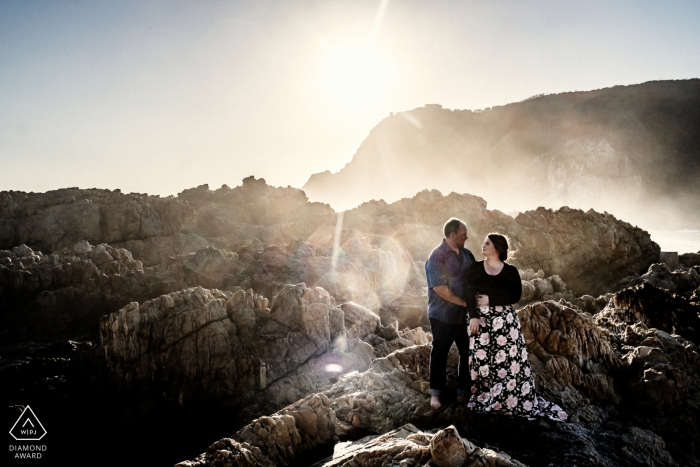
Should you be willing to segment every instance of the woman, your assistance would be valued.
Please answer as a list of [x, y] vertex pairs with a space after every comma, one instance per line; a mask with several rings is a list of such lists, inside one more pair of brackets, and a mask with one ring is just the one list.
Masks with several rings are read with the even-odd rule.
[[566, 420], [567, 414], [557, 405], [543, 399], [536, 394], [533, 376], [517, 313], [512, 306], [520, 300], [522, 289], [521, 281], [517, 268], [503, 261], [509, 259], [507, 238], [500, 234], [490, 233], [482, 244], [482, 255], [486, 257], [485, 261], [473, 263], [464, 273], [463, 281], [469, 318], [470, 352], [469, 362], [472, 380], [472, 394], [467, 407], [476, 412], [487, 412], [530, 417], [540, 416], [559, 421]]

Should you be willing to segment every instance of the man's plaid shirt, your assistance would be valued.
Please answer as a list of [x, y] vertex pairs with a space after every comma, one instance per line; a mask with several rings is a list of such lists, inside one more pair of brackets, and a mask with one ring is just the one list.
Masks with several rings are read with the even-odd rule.
[[466, 308], [446, 301], [435, 292], [432, 287], [446, 285], [457, 296], [463, 298], [462, 274], [475, 260], [473, 255], [467, 248], [460, 248], [459, 257], [446, 243], [444, 239], [442, 243], [432, 251], [425, 265], [427, 278], [429, 303], [428, 308], [428, 317], [448, 323], [461, 324], [466, 322]]

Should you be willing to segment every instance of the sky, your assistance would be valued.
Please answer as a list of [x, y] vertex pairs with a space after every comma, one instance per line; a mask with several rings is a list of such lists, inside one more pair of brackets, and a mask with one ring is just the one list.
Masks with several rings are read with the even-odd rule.
[[263, 1], [62, 1], [0, 0], [0, 190], [45, 191], [66, 187], [104, 188], [166, 196], [206, 183], [214, 190], [224, 184], [234, 188], [248, 175], [265, 178], [269, 185], [301, 187], [313, 173], [339, 170], [348, 163], [371, 129], [391, 113], [436, 103], [452, 109], [479, 109], [519, 101], [535, 94], [589, 90], [661, 79], [700, 78], [700, 1], [441, 1], [393, 0]]

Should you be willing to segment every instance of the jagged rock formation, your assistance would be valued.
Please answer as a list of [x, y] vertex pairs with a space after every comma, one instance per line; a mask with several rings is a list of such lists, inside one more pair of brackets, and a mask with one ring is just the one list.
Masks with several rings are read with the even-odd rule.
[[624, 279], [618, 283], [618, 287], [629, 287], [646, 283], [658, 288], [666, 289], [670, 292], [685, 296], [692, 295], [693, 290], [700, 286], [700, 266], [682, 266], [671, 272], [665, 263], [657, 263], [650, 266], [648, 271], [644, 274], [638, 277], [629, 277]]
[[683, 254], [679, 256], [679, 263], [687, 267], [700, 266], [700, 252], [696, 253], [689, 253]]
[[[484, 457], [478, 462], [457, 465], [520, 465], [524, 463], [567, 465], [674, 465], [678, 462], [693, 463], [693, 437], [696, 429], [689, 425], [696, 415], [684, 416], [680, 411], [666, 412], [656, 411], [652, 421], [640, 412], [631, 426], [614, 406], [619, 402], [620, 410], [639, 410], [639, 404], [654, 405], [653, 396], [670, 398], [675, 407], [687, 407], [695, 398], [698, 363], [697, 347], [676, 336], [656, 343], [670, 356], [664, 364], [673, 363], [673, 368], [662, 373], [657, 357], [646, 351], [645, 342], [651, 336], [664, 336], [655, 330], [645, 335], [629, 332], [624, 344], [614, 330], [598, 328], [589, 316], [554, 302], [525, 307], [519, 314], [527, 339], [538, 391], [563, 401], [571, 416], [568, 423], [543, 422], [539, 423], [470, 414], [464, 405], [450, 404], [443, 410], [435, 411], [429, 406], [428, 379], [429, 345], [417, 345], [400, 349], [373, 361], [367, 371], [344, 374], [328, 389], [317, 395], [311, 395], [274, 415], [255, 420], [230, 438], [217, 442], [194, 461], [187, 461], [178, 465], [222, 465], [233, 455], [244, 466], [243, 455], [258, 446], [262, 455], [254, 460], [264, 466], [266, 462], [282, 464], [307, 451], [296, 447], [297, 441], [283, 443], [277, 433], [285, 422], [276, 420], [286, 412], [294, 416], [296, 430], [314, 438], [326, 424], [342, 425], [346, 436], [359, 431], [380, 434], [338, 449], [333, 456], [316, 465], [353, 465], [379, 462], [386, 465], [423, 465], [428, 458], [440, 459], [433, 449], [455, 452], [455, 433], [420, 431], [452, 424], [469, 439], [464, 441], [467, 463], [474, 455]], [[671, 392], [671, 397], [661, 390], [663, 377], [678, 382], [684, 379], [693, 390]], [[293, 414], [305, 405], [315, 416], [307, 431]], [[452, 351], [448, 363], [448, 385], [456, 384], [457, 353]], [[270, 436], [277, 448], [272, 454], [264, 453], [261, 444]], [[689, 433], [678, 438], [669, 430], [679, 421]], [[488, 452], [485, 445], [494, 442], [509, 454]], [[664, 439], [655, 433], [657, 426], [664, 426]], [[515, 432], [517, 436], [502, 438], [503, 430]], [[646, 402], [636, 400], [640, 390], [645, 394]], [[438, 440], [446, 440], [446, 446], [440, 447]], [[652, 359], [640, 360], [641, 354]], [[326, 439], [331, 432], [325, 428]]]
[[655, 328], [671, 334], [679, 334], [691, 341], [700, 344], [700, 306], [667, 291], [653, 286], [648, 283], [642, 283], [641, 285], [625, 289], [615, 294], [609, 306], [596, 316], [596, 321], [601, 325], [619, 330], [625, 330], [628, 326], [639, 323], [649, 328]]
[[205, 186], [182, 192], [178, 198], [163, 198], [98, 190], [69, 189], [39, 194], [3, 191], [0, 224], [5, 227], [0, 247], [11, 248], [23, 243], [33, 249], [53, 253], [86, 240], [93, 244], [102, 242], [129, 252], [146, 267], [161, 268], [176, 261], [190, 261], [186, 256], [209, 246], [238, 254], [241, 265], [229, 274], [229, 282], [187, 284], [221, 288], [232, 286], [253, 287], [271, 297], [286, 283], [302, 281], [324, 287], [341, 300], [353, 300], [378, 311], [384, 306], [388, 319], [403, 319], [411, 328], [417, 321], [402, 317], [406, 307], [424, 303], [422, 262], [441, 239], [441, 225], [453, 214], [467, 220], [470, 230], [469, 247], [476, 252], [483, 236], [494, 229], [510, 234], [521, 253], [516, 264], [522, 268], [542, 269], [549, 275], [559, 275], [575, 293], [603, 293], [606, 284], [643, 271], [658, 257], [658, 249], [645, 232], [608, 215], [564, 209], [555, 212], [542, 210], [520, 214], [516, 220], [498, 211], [487, 211], [484, 199], [468, 195], [441, 196], [438, 192], [425, 192], [390, 205], [383, 202], [368, 203], [344, 214], [337, 246], [334, 250], [337, 215], [326, 205], [308, 202], [302, 191], [289, 188], [274, 188], [250, 177], [239, 187], [211, 191]]
[[[106, 311], [120, 308], [133, 301], [140, 302], [181, 289], [196, 286], [233, 291], [253, 287], [267, 297], [274, 297], [288, 282], [305, 281], [311, 286], [324, 286], [343, 302], [353, 300], [378, 310], [385, 302], [391, 303], [424, 293], [425, 283], [422, 272], [405, 251], [391, 245], [382, 248], [367, 242], [358, 242], [337, 259], [334, 269], [332, 252], [315, 249], [302, 241], [257, 248], [248, 242], [235, 253], [210, 246], [184, 255], [171, 256], [155, 267], [145, 267], [127, 250], [104, 244], [95, 246], [83, 241], [48, 256], [22, 245], [11, 250], [0, 250], [0, 324], [15, 338], [25, 335], [34, 338], [71, 338], [77, 335], [94, 332], [98, 320]], [[427, 302], [420, 310], [410, 310], [420, 319], [425, 313]], [[396, 320], [391, 313], [383, 313], [386, 323]]]
[[93, 246], [84, 241], [50, 255], [34, 251], [24, 245], [0, 252], [0, 325], [3, 331], [2, 339], [15, 339], [26, 334], [36, 338], [56, 338], [68, 330], [75, 335], [95, 332], [94, 325], [106, 310], [121, 306], [133, 297], [149, 297], [151, 293], [140, 261], [134, 260], [130, 252], [103, 244]]
[[240, 406], [269, 384], [313, 357], [325, 353], [344, 332], [343, 314], [323, 289], [309, 289], [302, 285], [290, 286], [278, 295], [269, 309], [268, 299], [251, 292], [225, 293], [217, 290], [209, 291], [200, 287], [170, 294], [139, 304], [135, 302], [100, 320], [100, 337], [109, 369], [116, 381], [130, 389], [152, 384], [161, 385], [166, 397], [183, 405], [193, 400], [214, 398], [224, 400], [227, 406]]
[[[653, 424], [655, 432], [660, 435], [683, 456], [688, 456], [687, 460], [678, 459], [680, 464], [695, 465], [699, 464], [697, 442], [700, 431], [697, 422], [700, 416], [700, 354], [697, 344], [698, 314], [700, 307], [647, 284], [620, 291], [615, 296], [611, 305], [594, 318], [597, 324], [609, 330], [623, 364], [612, 377], [621, 382], [618, 386], [622, 400], [622, 405], [635, 423]], [[690, 454], [683, 450], [678, 446], [689, 446]]]
[[547, 301], [551, 300], [558, 301], [562, 299], [569, 301], [575, 301], [576, 299], [563, 280], [557, 274], [546, 278], [542, 269], [536, 272], [531, 269], [523, 271], [519, 271], [522, 285], [522, 295], [519, 304], [524, 305], [536, 301]]
[[535, 377], [536, 384], [548, 392], [545, 397], [554, 398], [569, 408], [587, 403], [586, 397], [600, 402], [617, 400], [610, 373], [621, 365], [608, 338], [608, 332], [596, 326], [591, 316], [551, 301], [526, 306], [518, 312]]
[[[93, 230], [71, 225], [56, 237], [38, 231], [28, 244], [0, 251], [0, 340], [68, 337], [99, 332], [100, 346], [71, 370], [91, 374], [119, 398], [196, 414], [201, 406], [221, 410], [232, 429], [249, 426], [196, 461], [226, 464], [277, 463], [328, 456], [334, 443], [374, 433], [328, 461], [334, 466], [363, 460], [410, 465], [438, 459], [430, 449], [430, 441], [457, 438], [435, 434], [452, 423], [474, 447], [466, 461], [480, 465], [557, 464], [693, 464], [698, 456], [694, 443], [697, 397], [697, 295], [694, 268], [672, 273], [653, 267], [635, 292], [621, 291], [606, 310], [590, 318], [610, 302], [612, 295], [575, 297], [574, 292], [612, 291], [612, 281], [643, 272], [658, 258], [658, 248], [645, 232], [605, 214], [567, 209], [529, 211], [515, 218], [487, 209], [485, 201], [475, 196], [426, 192], [390, 205], [382, 202], [369, 203], [339, 216], [326, 205], [308, 203], [301, 190], [274, 188], [250, 177], [239, 188], [214, 190], [202, 187], [165, 199], [92, 190], [72, 190], [77, 201], [55, 198], [63, 192], [40, 195], [11, 193], [13, 209], [0, 211], [0, 223], [46, 225], [90, 202], [103, 221], [119, 212], [126, 217], [110, 243], [91, 244], [86, 237], [72, 238]], [[539, 391], [569, 410], [570, 424], [557, 426], [476, 416], [448, 401], [444, 410], [434, 411], [427, 402], [430, 343], [423, 258], [440, 242], [442, 223], [453, 214], [468, 221], [471, 247], [476, 253], [483, 236], [494, 229], [509, 234], [518, 250], [524, 293], [520, 314]], [[1, 370], [15, 384], [15, 372], [52, 372], [43, 387], [62, 384], [66, 362], [51, 361], [42, 366], [2, 361]], [[454, 351], [449, 358], [448, 384], [455, 386], [457, 357]], [[518, 433], [521, 443], [498, 438], [503, 429]], [[47, 255], [35, 250], [43, 242], [62, 246]], [[672, 295], [650, 285], [655, 280], [685, 295]], [[402, 427], [411, 434], [382, 437]], [[34, 350], [21, 343], [9, 353]]]
[[[696, 162], [700, 154], [696, 129], [700, 124], [700, 79], [678, 81], [660, 81], [588, 91], [539, 96], [519, 102], [480, 111], [442, 109], [440, 105], [431, 105], [396, 114], [381, 121], [369, 134], [349, 163], [337, 173], [326, 172], [312, 175], [303, 188], [312, 200], [320, 200], [345, 208], [373, 199], [383, 199], [390, 202], [412, 195], [416, 190], [437, 188], [445, 192], [468, 192], [488, 198], [492, 204], [522, 211], [535, 206], [555, 207], [566, 205], [612, 212], [619, 216], [638, 216], [631, 222], [661, 225], [671, 228], [696, 228], [700, 223], [700, 197], [696, 180], [700, 173]], [[629, 208], [644, 205], [643, 210]], [[573, 199], [582, 204], [571, 205]]]
[[303, 281], [310, 285], [322, 287], [340, 301], [353, 301], [377, 311], [382, 305], [404, 298], [406, 294], [422, 294], [426, 284], [423, 270], [414, 262], [408, 253], [393, 242], [371, 242], [368, 237], [353, 236], [347, 240], [335, 255], [332, 248], [314, 248], [313, 244], [295, 240], [288, 244], [264, 246], [257, 250], [244, 247], [238, 251], [242, 269], [233, 280], [244, 287], [251, 287], [273, 297], [285, 284], [296, 281]]
[[92, 244], [107, 243], [112, 245], [149, 238], [168, 242], [164, 237], [185, 236], [196, 227], [196, 213], [187, 203], [177, 199], [133, 193], [123, 195], [120, 190], [109, 190], [68, 188], [44, 193], [0, 192], [0, 248], [8, 249], [25, 243], [35, 250], [52, 252], [69, 247], [79, 241], [86, 240]]
[[508, 235], [518, 253], [513, 263], [521, 269], [543, 270], [548, 274], [557, 275], [577, 294], [599, 294], [610, 292], [610, 285], [629, 275], [641, 273], [658, 260], [660, 249], [649, 237], [648, 233], [610, 215], [564, 207], [556, 211], [540, 208], [520, 214], [515, 219], [498, 211], [488, 211], [484, 200], [475, 196], [452, 194], [445, 196], [436, 191], [424, 191], [409, 199], [403, 199], [392, 204], [374, 201], [366, 203], [344, 214], [344, 226], [354, 229], [364, 229], [396, 239], [416, 259], [424, 260], [441, 240], [442, 225], [450, 216], [459, 217], [467, 223], [470, 233], [466, 245], [478, 257], [483, 240], [489, 232], [500, 232]]
[[0, 323], [5, 333], [1, 338], [14, 340], [23, 336], [36, 339], [56, 339], [63, 336], [71, 338], [81, 334], [96, 333], [98, 320], [106, 311], [118, 309], [131, 302], [142, 301], [180, 289], [199, 285], [212, 288], [226, 283], [226, 279], [237, 271], [237, 255], [210, 247], [192, 253], [171, 258], [154, 268], [143, 268], [141, 261], [135, 260], [130, 252], [122, 248], [118, 249], [106, 244], [90, 245], [86, 240], [48, 255], [33, 251], [24, 245], [0, 252]]
[[[313, 467], [345, 467], [369, 465], [397, 465], [406, 466], [433, 465], [441, 467], [485, 467], [489, 466], [520, 467], [524, 465], [506, 454], [489, 449], [476, 447], [468, 440], [461, 437], [453, 425], [435, 433], [423, 432], [410, 423], [384, 434], [365, 437], [339, 449], [330, 457], [314, 464]], [[203, 454], [194, 461], [179, 462], [178, 467], [196, 467], [224, 465], [245, 466], [286, 465], [298, 455], [308, 451], [307, 444], [297, 442], [308, 432], [318, 428], [318, 424], [304, 423], [298, 411], [302, 407], [295, 405], [270, 417], [263, 417], [235, 434], [232, 438], [226, 438], [215, 443]], [[263, 454], [263, 449], [276, 442], [285, 441], [288, 436], [295, 448], [281, 455], [278, 449], [267, 455]], [[328, 401], [322, 394], [319, 398], [306, 401], [306, 407], [311, 408], [314, 401], [321, 410], [316, 409], [317, 419], [326, 423], [326, 419], [333, 420], [330, 415], [326, 417], [323, 409]], [[336, 428], [336, 433], [343, 430]]]

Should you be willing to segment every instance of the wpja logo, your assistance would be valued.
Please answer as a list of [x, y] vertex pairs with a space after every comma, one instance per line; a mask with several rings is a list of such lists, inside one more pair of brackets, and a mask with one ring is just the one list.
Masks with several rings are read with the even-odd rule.
[[[18, 441], [39, 441], [45, 436], [47, 432], [37, 417], [28, 405], [24, 410], [11, 429], [9, 433]], [[43, 451], [46, 451], [46, 445], [26, 444], [20, 445], [9, 445], [10, 451], [15, 451], [14, 459], [20, 459], [24, 458], [33, 459], [41, 459]]]

